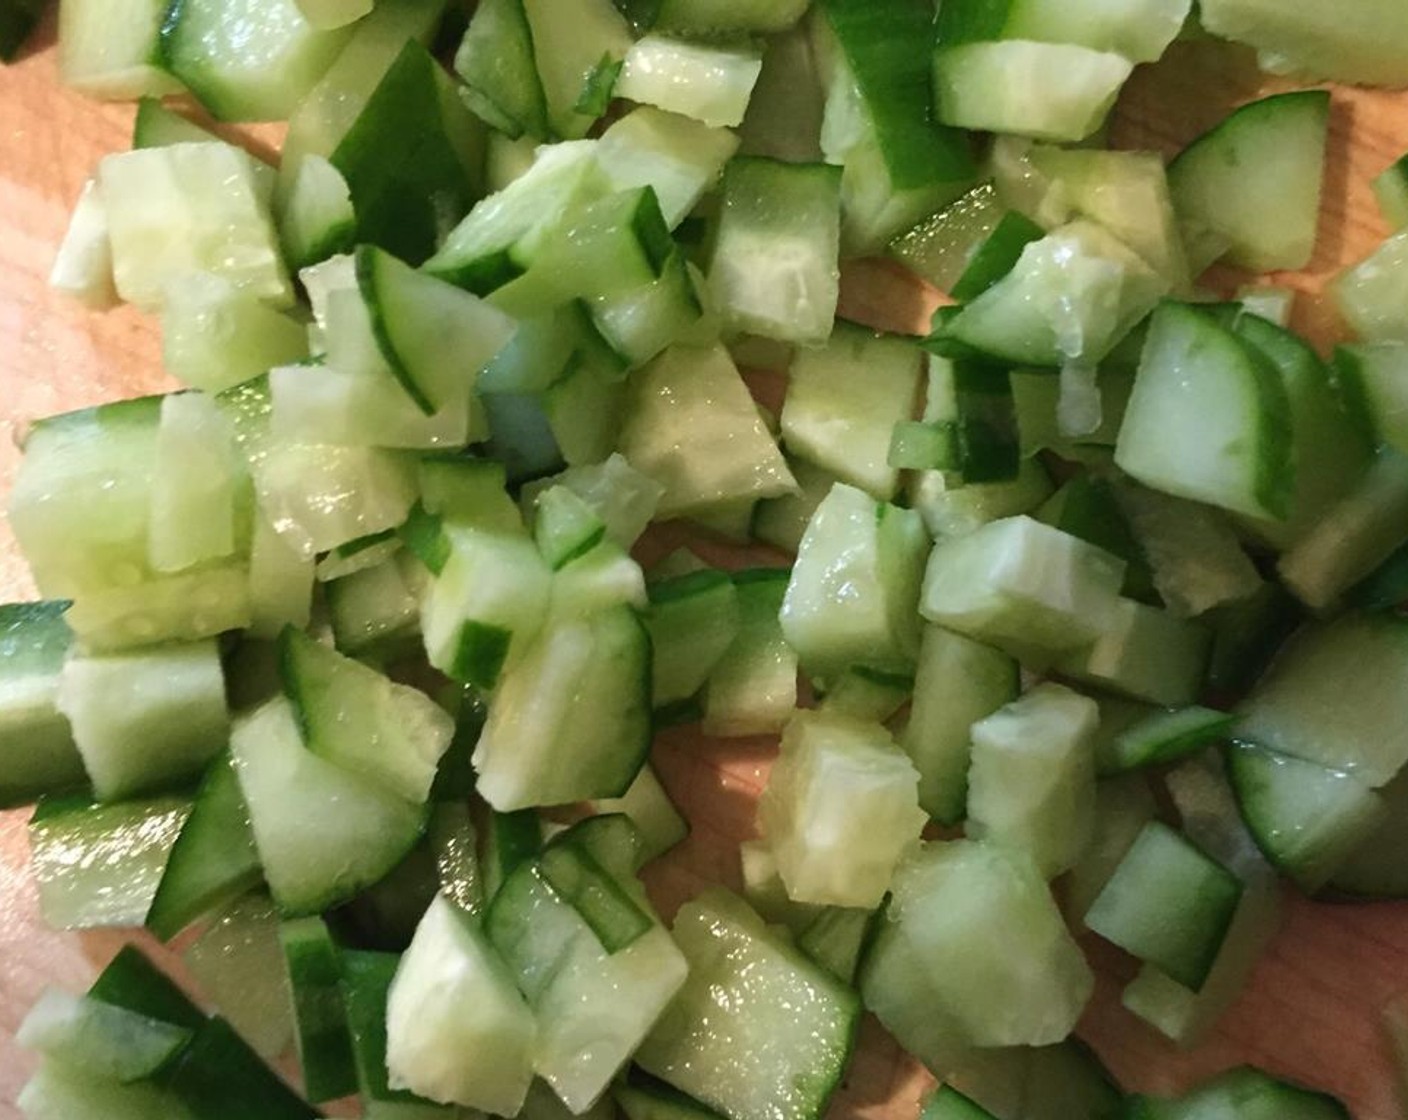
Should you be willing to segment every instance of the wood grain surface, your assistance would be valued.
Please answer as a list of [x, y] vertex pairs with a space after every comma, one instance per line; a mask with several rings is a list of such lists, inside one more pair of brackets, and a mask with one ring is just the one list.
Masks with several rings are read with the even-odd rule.
[[[50, 28], [25, 60], [0, 72], [0, 497], [7, 493], [19, 457], [14, 442], [28, 420], [50, 413], [166, 388], [154, 323], [127, 308], [98, 316], [49, 292], [44, 281], [77, 191], [101, 154], [128, 146], [133, 109], [89, 101], [58, 86]], [[1339, 906], [1289, 899], [1286, 926], [1241, 999], [1209, 1041], [1194, 1052], [1181, 1053], [1119, 1008], [1119, 986], [1133, 969], [1113, 954], [1101, 953], [1102, 984], [1081, 1030], [1128, 1088], [1163, 1091], [1237, 1062], [1249, 1061], [1341, 1094], [1359, 1120], [1392, 1120], [1403, 1115], [1378, 1017], [1385, 1002], [1408, 991], [1408, 905]], [[1366, 255], [1385, 234], [1367, 181], [1408, 148], [1408, 94], [1336, 89], [1324, 214], [1316, 258], [1306, 272], [1275, 278], [1301, 291], [1295, 324], [1324, 348], [1341, 330], [1321, 288], [1341, 267]], [[773, 744], [765, 740], [708, 741], [687, 729], [663, 736], [653, 755], [666, 785], [685, 808], [694, 828], [690, 840], [648, 872], [651, 889], [666, 915], [707, 880], [738, 884], [736, 842], [753, 834], [755, 798], [765, 781]], [[12, 1102], [34, 1061], [14, 1045], [13, 1032], [34, 998], [49, 983], [80, 990], [123, 940], [120, 933], [61, 934], [43, 927], [28, 872], [24, 811], [0, 815], [0, 1120], [19, 1116]], [[1173, 152], [1234, 105], [1289, 84], [1260, 77], [1246, 53], [1216, 44], [1182, 45], [1160, 66], [1140, 69], [1120, 106], [1116, 143]], [[910, 1120], [930, 1082], [871, 1021], [832, 1116]], [[919, 327], [938, 299], [889, 266], [870, 264], [848, 270], [844, 298], [848, 314], [890, 327]], [[34, 592], [7, 525], [0, 524], [0, 593], [10, 600]], [[1247, 278], [1227, 273], [1212, 280], [1229, 291]]]

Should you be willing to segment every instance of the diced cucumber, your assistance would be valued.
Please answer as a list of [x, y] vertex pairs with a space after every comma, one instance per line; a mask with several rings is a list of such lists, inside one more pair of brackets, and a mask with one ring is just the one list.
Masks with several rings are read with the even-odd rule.
[[1408, 342], [1383, 342], [1375, 344], [1341, 347], [1335, 354], [1335, 380], [1346, 400], [1352, 416], [1381, 443], [1386, 444], [1401, 453], [1408, 454]]
[[1408, 227], [1408, 157], [1402, 157], [1373, 180], [1373, 187], [1381, 213], [1390, 226], [1399, 231]]
[[1048, 879], [1074, 868], [1089, 842], [1095, 805], [1095, 769], [1091, 745], [1100, 714], [1095, 702], [1059, 685], [1044, 683], [972, 725], [966, 833], [975, 839], [992, 841], [1026, 852]]
[[1195, 1120], [1223, 1116], [1231, 1120], [1250, 1120], [1258, 1116], [1274, 1116], [1289, 1120], [1347, 1120], [1349, 1114], [1344, 1105], [1332, 1097], [1277, 1080], [1250, 1065], [1228, 1070], [1176, 1100], [1136, 1096], [1127, 1101], [1128, 1115], [1135, 1120]]
[[1304, 268], [1313, 253], [1319, 216], [1330, 103], [1329, 91], [1309, 90], [1274, 96], [1245, 105], [1212, 130], [1193, 142], [1169, 167], [1169, 182], [1175, 206], [1186, 229], [1201, 237], [1207, 230], [1225, 240], [1230, 261], [1254, 271]]
[[310, 24], [294, 0], [274, 0], [268, 3], [219, 3], [214, 0], [183, 0], [166, 14], [161, 31], [162, 58], [171, 71], [217, 119], [242, 121], [287, 119], [345, 46], [351, 29], [318, 29]]
[[[543, 87], [548, 125], [553, 133], [566, 140], [584, 136], [596, 118], [604, 112], [618, 67], [631, 48], [632, 38], [628, 24], [610, 0], [587, 0], [569, 5], [562, 0], [522, 0], [531, 36], [536, 67]], [[607, 94], [598, 101], [592, 95], [595, 83], [603, 83]]]
[[44, 794], [83, 784], [86, 773], [67, 720], [58, 707], [62, 667], [74, 637], [63, 618], [67, 601], [0, 604], [0, 716], [0, 806], [8, 807], [33, 801]]
[[532, 1077], [532, 1052], [535, 1033], [534, 1017], [483, 933], [466, 922], [442, 895], [432, 902], [399, 966], [387, 997], [387, 1063], [391, 1088], [410, 1089], [429, 1099], [512, 1115], [521, 1107]]
[[1045, 1045], [1067, 1037], [1090, 996], [1094, 979], [1037, 869], [1024, 854], [973, 841], [925, 843], [900, 864], [893, 883], [891, 902], [878, 922], [878, 932], [862, 966], [860, 988], [866, 1004], [907, 1049], [930, 1068], [947, 1072], [970, 1046]]
[[[536, 1017], [539, 1031], [534, 1066], [571, 1111], [580, 1112], [591, 1106], [636, 1049], [684, 982], [688, 964], [664, 928], [652, 919], [650, 930], [617, 953], [608, 953], [583, 917], [547, 885], [532, 862], [519, 867], [500, 889], [486, 916], [486, 931], [495, 949], [503, 956]], [[637, 883], [623, 879], [615, 884], [648, 914], [649, 905]]]
[[161, 311], [163, 363], [168, 371], [188, 385], [213, 393], [222, 392], [280, 365], [288, 365], [308, 358], [307, 332], [302, 324], [263, 303], [256, 295], [215, 273], [189, 272], [167, 286]]
[[233, 430], [214, 399], [200, 392], [170, 394], [163, 399], [156, 441], [148, 538], [148, 562], [160, 574], [181, 572], [204, 563], [226, 560], [244, 545], [244, 532], [249, 494], [233, 444]]
[[1408, 623], [1392, 615], [1349, 615], [1329, 624], [1307, 624], [1289, 642], [1243, 704], [1237, 734], [1274, 751], [1352, 775], [1373, 789], [1391, 780], [1408, 761], [1408, 738], [1403, 711], [1408, 695], [1393, 685], [1403, 676], [1404, 657], [1408, 655]]
[[1039, 520], [1099, 547], [1125, 561], [1127, 565], [1122, 593], [1127, 597], [1145, 603], [1158, 602], [1151, 574], [1140, 546], [1119, 504], [1113, 487], [1105, 480], [1089, 475], [1078, 475], [1066, 483], [1036, 514]]
[[958, 343], [998, 360], [1015, 364], [1058, 367], [1071, 362], [1094, 363], [1103, 359], [1158, 303], [1171, 286], [1140, 257], [1100, 225], [1081, 218], [1026, 246], [1011, 273], [937, 327], [933, 341]]
[[120, 297], [148, 311], [162, 308], [168, 286], [192, 272], [211, 272], [277, 307], [292, 304], [293, 294], [259, 176], [259, 165], [246, 151], [226, 143], [179, 144], [108, 155], [99, 164], [97, 178], [109, 228], [114, 282]]
[[[1177, 761], [1224, 738], [1236, 721], [1235, 716], [1214, 709], [1192, 706], [1154, 710], [1137, 703], [1125, 705], [1110, 698], [1102, 707], [1102, 723], [1096, 752], [1097, 769], [1102, 776], [1147, 768]], [[1111, 706], [1123, 714], [1111, 720]]]
[[618, 447], [630, 465], [665, 488], [656, 514], [663, 519], [734, 500], [774, 497], [792, 490], [795, 482], [746, 387], [724, 348], [716, 345], [707, 349], [674, 346], [633, 377]]
[[311, 557], [304, 558], [273, 528], [261, 513], [255, 519], [251, 543], [248, 581], [250, 598], [249, 634], [258, 638], [273, 638], [287, 625], [306, 626], [310, 618], [315, 568]]
[[71, 722], [75, 740], [99, 800], [115, 801], [140, 793], [179, 785], [198, 774], [223, 747], [230, 732], [225, 697], [225, 684], [216, 643], [210, 641], [98, 656], [72, 655], [64, 665], [57, 704]]
[[133, 127], [132, 148], [160, 147], [177, 143], [214, 141], [220, 139], [213, 132], [178, 112], [166, 106], [159, 98], [149, 96], [139, 99]]
[[118, 304], [118, 296], [114, 286], [111, 245], [106, 212], [96, 179], [90, 179], [85, 182], [70, 218], [69, 224], [54, 260], [48, 279], [49, 287], [76, 299], [93, 310], [106, 310]]
[[636, 1066], [631, 1066], [624, 1079], [618, 1080], [612, 1089], [612, 1097], [628, 1120], [719, 1120], [719, 1114], [688, 1095], [648, 1074]]
[[328, 158], [348, 183], [362, 241], [374, 244], [415, 265], [430, 257], [442, 236], [479, 196], [484, 130], [460, 100], [449, 78], [424, 48], [414, 41], [407, 42]]
[[887, 462], [894, 425], [913, 418], [923, 356], [911, 339], [877, 334], [859, 326], [838, 321], [825, 348], [802, 351], [788, 373], [788, 388], [781, 415], [782, 434], [789, 451], [885, 501], [894, 498], [900, 473]]
[[623, 795], [643, 763], [650, 740], [650, 657], [648, 633], [629, 607], [615, 607], [591, 616], [550, 623], [507, 668], [491, 704], [489, 718], [474, 753], [479, 793], [499, 811]]
[[916, 612], [929, 540], [918, 514], [876, 501], [864, 492], [838, 482], [813, 516], [801, 542], [780, 615], [782, 631], [808, 675], [828, 682], [854, 665], [900, 672], [912, 667], [919, 648], [919, 621]]
[[651, 610], [646, 623], [651, 639], [653, 661], [652, 676], [652, 703], [656, 709], [694, 697], [737, 637], [740, 625], [738, 599], [734, 584], [726, 573], [708, 569], [649, 585]]
[[315, 566], [315, 576], [318, 583], [330, 583], [381, 565], [393, 560], [401, 550], [402, 544], [395, 530], [388, 530], [357, 540], [347, 542], [328, 552]]
[[101, 805], [82, 793], [42, 798], [29, 823], [30, 864], [39, 895], [40, 911], [48, 926], [63, 929], [140, 925], [146, 916], [170, 853], [190, 810], [189, 802], [174, 796]]
[[1118, 590], [1123, 580], [1124, 564], [1105, 551], [1022, 515], [990, 523], [969, 536], [941, 541], [930, 555], [919, 612], [928, 620], [1007, 650], [1019, 657], [1047, 660], [1097, 639], [1119, 607]]
[[1090, 840], [1080, 858], [1067, 876], [1063, 893], [1064, 908], [1077, 929], [1083, 929], [1085, 916], [1147, 822], [1154, 817], [1156, 809], [1153, 793], [1143, 776], [1135, 775], [1102, 780], [1097, 783]]
[[1334, 282], [1332, 290], [1335, 300], [1354, 332], [1370, 341], [1408, 341], [1408, 318], [1403, 311], [1404, 294], [1408, 289], [1408, 230], [1393, 235], [1365, 260], [1345, 271]]
[[777, 867], [776, 858], [770, 846], [763, 840], [750, 840], [742, 843], [739, 848], [741, 878], [743, 886], [743, 896], [758, 915], [771, 925], [783, 927], [795, 937], [805, 931], [825, 908], [796, 901], [790, 898]]
[[[825, 98], [812, 45], [809, 22], [799, 22], [781, 33], [770, 36], [764, 49], [762, 67], [739, 132], [741, 154], [771, 158], [787, 162], [815, 163], [822, 158], [819, 141]], [[769, 10], [781, 16], [797, 5], [794, 1], [787, 4], [769, 4]], [[682, 8], [693, 0], [676, 0]]]
[[1292, 478], [1289, 399], [1284, 385], [1268, 360], [1193, 306], [1164, 303], [1155, 314], [1116, 450], [1116, 464], [1141, 482], [1167, 492], [1252, 516], [1280, 520], [1289, 512]]
[[352, 248], [356, 237], [356, 219], [349, 187], [343, 175], [323, 155], [308, 153], [281, 173], [275, 195], [275, 210], [284, 256], [291, 269], [298, 270], [320, 263]]
[[1190, 10], [1188, 0], [1141, 0], [1133, 4], [1113, 4], [1100, 0], [1064, 4], [1059, 0], [1001, 0], [995, 4], [977, 0], [951, 0], [942, 10], [937, 29], [940, 42], [953, 43], [991, 39], [1012, 39], [1075, 44], [1119, 54], [1136, 62], [1152, 62], [1158, 60], [1183, 27]]
[[605, 525], [593, 509], [574, 492], [563, 486], [551, 486], [535, 497], [533, 530], [535, 542], [550, 568], [556, 572], [586, 557], [604, 541]]
[[1340, 864], [1329, 884], [1329, 889], [1353, 896], [1369, 898], [1400, 898], [1408, 896], [1408, 861], [1404, 861], [1405, 796], [1408, 792], [1408, 771], [1401, 771], [1396, 778], [1376, 792], [1385, 809], [1380, 815], [1379, 825]]
[[346, 26], [364, 17], [373, 10], [372, 0], [296, 0], [305, 19], [315, 28], [323, 31]]
[[729, 127], [741, 124], [762, 65], [761, 52], [752, 46], [698, 43], [652, 33], [636, 41], [626, 52], [614, 92], [617, 96], [693, 118], [711, 127]]
[[444, 535], [449, 552], [422, 605], [422, 626], [431, 663], [456, 680], [492, 688], [511, 653], [524, 651], [540, 628], [547, 612], [551, 572], [530, 539], [447, 523]]
[[45, 1061], [19, 1092], [16, 1103], [21, 1113], [30, 1120], [144, 1120], [156, 1116], [177, 1120], [198, 1120], [171, 1091], [146, 1081], [123, 1085], [103, 1080], [93, 1080], [84, 1072], [59, 1063]]
[[736, 897], [716, 889], [683, 907], [676, 919], [673, 932], [691, 967], [685, 985], [643, 1044], [636, 1058], [643, 1068], [733, 1120], [812, 1120], [820, 1116], [840, 1079], [854, 1042], [860, 1009], [854, 993], [807, 960]]
[[593, 812], [600, 815], [623, 814], [635, 825], [639, 840], [638, 861], [643, 864], [657, 858], [683, 841], [689, 835], [690, 825], [672, 802], [651, 765], [647, 763], [641, 769], [625, 794], [618, 798], [593, 800], [590, 804]]
[[917, 840], [927, 817], [917, 804], [918, 773], [881, 724], [831, 714], [803, 712], [793, 717], [782, 737], [782, 752], [759, 802], [759, 819], [790, 897], [797, 901], [865, 909], [877, 907], [886, 893], [895, 866], [906, 848]]
[[990, 241], [1010, 211], [999, 198], [995, 186], [989, 181], [975, 186], [892, 242], [887, 251], [917, 275], [942, 291], [951, 292], [971, 265], [975, 257]]
[[247, 810], [229, 754], [221, 754], [210, 765], [196, 793], [192, 808], [166, 864], [159, 887], [144, 921], [158, 938], [169, 940], [198, 918], [224, 906], [260, 883], [262, 875]]
[[290, 1047], [294, 1031], [290, 1005], [288, 976], [278, 937], [279, 913], [263, 891], [244, 895], [219, 914], [182, 953], [183, 960], [202, 992], [220, 1009], [242, 1039], [269, 1061], [277, 1060]]
[[705, 734], [730, 738], [780, 732], [798, 704], [797, 658], [786, 642], [778, 619], [790, 575], [786, 569], [755, 569], [734, 574], [739, 612], [739, 632], [732, 645], [716, 665], [706, 685], [703, 720]]
[[180, 83], [165, 70], [159, 35], [169, 7], [165, 0], [125, 0], [117, 6], [106, 0], [72, 0], [60, 13], [58, 36], [60, 73], [65, 84], [91, 96], [118, 100], [180, 92]]
[[1204, 625], [1129, 599], [1121, 599], [1107, 629], [1090, 647], [1064, 655], [1056, 664], [1056, 671], [1078, 682], [1104, 687], [1133, 698], [1169, 707], [1191, 704], [1202, 691], [1211, 645], [1211, 633]]
[[1086, 926], [1195, 991], [1201, 988], [1213, 966], [1244, 888], [1232, 873], [1164, 824], [1153, 820], [1144, 827], [1086, 915]]
[[1091, 1049], [1074, 1036], [1061, 1043], [1044, 1047], [999, 1049], [978, 1053], [951, 1076], [950, 1083], [992, 1112], [998, 1120], [1113, 1120], [1122, 1115], [1123, 1093]]
[[1024, 459], [1020, 464], [1017, 478], [1009, 482], [981, 483], [951, 486], [941, 471], [921, 471], [912, 477], [908, 495], [913, 506], [919, 512], [931, 534], [940, 540], [967, 535], [994, 521], [1022, 514], [1033, 513], [1051, 496], [1054, 487], [1045, 469], [1035, 459]]
[[20, 1046], [39, 1052], [60, 1065], [80, 1070], [97, 1081], [111, 1080], [124, 1084], [147, 1080], [169, 1065], [193, 1036], [192, 1031], [87, 997], [77, 997], [53, 987], [44, 991], [19, 1026], [14, 1039]]
[[421, 807], [404, 802], [307, 750], [302, 743], [294, 710], [287, 700], [280, 696], [237, 720], [231, 735], [231, 748], [259, 854], [272, 894], [288, 915], [318, 912], [379, 880], [407, 853], [423, 831], [425, 815]]
[[949, 1085], [940, 1085], [936, 1092], [925, 1101], [920, 1120], [997, 1120], [992, 1114]]
[[729, 32], [782, 32], [793, 26], [806, 10], [806, 4], [801, 0], [660, 0], [655, 21], [657, 26], [670, 31], [704, 36]]
[[548, 137], [549, 133], [543, 87], [535, 68], [532, 38], [522, 0], [488, 0], [476, 7], [454, 59], [454, 71], [463, 79], [466, 103], [487, 123], [510, 136]]
[[862, 666], [857, 666], [849, 669], [830, 686], [822, 698], [819, 708], [824, 712], [884, 723], [891, 719], [909, 699], [914, 687], [914, 675], [905, 673], [891, 673]]
[[1265, 749], [1253, 742], [1233, 744], [1227, 769], [1247, 826], [1269, 860], [1309, 893], [1317, 890], [1333, 877], [1340, 866], [1385, 823], [1389, 809], [1377, 793], [1353, 775]]
[[941, 42], [934, 55], [933, 68], [936, 118], [945, 124], [967, 129], [1015, 134], [1060, 142], [1076, 142], [1086, 139], [1100, 127], [1134, 65], [1119, 55], [1073, 45], [1011, 40], [948, 46]]
[[453, 732], [453, 719], [423, 693], [394, 681], [324, 646], [308, 635], [291, 627], [280, 637], [280, 658], [284, 690], [296, 712], [308, 750], [364, 778], [409, 803], [416, 804], [426, 801], [441, 756], [449, 745]]
[[787, 164], [757, 157], [737, 157], [724, 171], [722, 204], [709, 276], [711, 288], [726, 329], [807, 345], [822, 344], [831, 333], [839, 291], [840, 170], [819, 164]]
[[322, 918], [306, 917], [281, 923], [279, 937], [288, 971], [296, 1031], [295, 1035], [305, 1095], [315, 1103], [344, 1096], [357, 1090], [357, 1080], [341, 984], [340, 953]]
[[673, 230], [689, 215], [701, 198], [716, 183], [724, 167], [738, 148], [738, 139], [732, 132], [647, 105], [635, 109], [612, 124], [602, 135], [595, 149], [602, 168], [617, 191], [650, 184], [655, 190], [667, 226]]
[[1408, 44], [1408, 14], [1396, 5], [1372, 2], [1356, 4], [1340, 13], [1317, 8], [1291, 10], [1271, 0], [1210, 0], [1199, 7], [1202, 24], [1215, 35], [1243, 42], [1257, 48], [1268, 67], [1277, 71], [1309, 72], [1315, 78], [1339, 79], [1348, 82], [1397, 86], [1408, 82], [1404, 51]]

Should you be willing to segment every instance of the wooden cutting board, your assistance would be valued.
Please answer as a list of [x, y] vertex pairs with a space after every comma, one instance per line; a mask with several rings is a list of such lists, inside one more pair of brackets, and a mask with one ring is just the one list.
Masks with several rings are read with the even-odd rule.
[[[101, 155], [128, 146], [133, 109], [88, 101], [57, 85], [51, 26], [25, 61], [0, 71], [0, 496], [7, 493], [19, 458], [13, 442], [28, 420], [42, 415], [166, 388], [154, 323], [128, 309], [97, 316], [48, 292], [44, 279], [81, 184]], [[1318, 904], [1290, 898], [1284, 931], [1213, 1038], [1193, 1053], [1181, 1053], [1119, 1007], [1119, 983], [1131, 973], [1127, 962], [1110, 962], [1082, 1032], [1130, 1089], [1165, 1091], [1235, 1063], [1249, 1061], [1341, 1094], [1359, 1120], [1403, 1118], [1379, 1021], [1380, 1008], [1392, 997], [1408, 993], [1408, 904], [1362, 906]], [[1296, 325], [1324, 347], [1337, 337], [1336, 315], [1320, 294], [1328, 277], [1369, 252], [1385, 234], [1367, 181], [1408, 148], [1408, 94], [1336, 90], [1324, 217], [1316, 258], [1307, 272], [1276, 279], [1301, 291]], [[690, 840], [647, 873], [654, 895], [666, 915], [707, 880], [738, 884], [736, 842], [752, 835], [755, 797], [764, 783], [772, 749], [770, 741], [706, 741], [690, 730], [664, 736], [654, 754], [663, 779], [694, 825]], [[37, 994], [48, 983], [81, 990], [124, 939], [119, 933], [61, 934], [43, 927], [27, 867], [26, 812], [0, 814], [0, 1120], [18, 1117], [14, 1097], [34, 1063], [13, 1044], [14, 1030]], [[1245, 52], [1205, 43], [1179, 47], [1167, 64], [1139, 71], [1121, 106], [1116, 134], [1119, 145], [1172, 152], [1239, 103], [1288, 84], [1260, 77]], [[910, 1120], [930, 1082], [871, 1021], [832, 1116]], [[847, 313], [882, 326], [920, 328], [937, 297], [885, 265], [850, 270], [844, 295]], [[34, 591], [7, 525], [0, 523], [0, 595], [11, 600]], [[1230, 290], [1245, 277], [1217, 277]]]

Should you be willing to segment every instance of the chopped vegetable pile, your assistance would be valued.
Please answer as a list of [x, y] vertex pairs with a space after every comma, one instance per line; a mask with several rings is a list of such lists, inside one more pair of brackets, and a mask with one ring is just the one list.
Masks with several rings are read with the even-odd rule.
[[[1282, 880], [1313, 896], [1408, 898], [1408, 234], [1405, 229], [1333, 285], [1350, 339], [1327, 360], [1290, 329], [1293, 290], [1249, 282], [1231, 298], [1200, 283], [1305, 268], [1316, 248], [1333, 90], [1306, 88], [1243, 104], [1172, 160], [1105, 145], [1107, 119], [1134, 67], [1211, 34], [1256, 48], [1266, 69], [1337, 81], [1408, 85], [1408, 8], [1399, 0], [1201, 0], [964, 0], [413, 0], [61, 0], [57, 51], [64, 80], [94, 97], [138, 100], [132, 151], [104, 155], [79, 197], [50, 282], [96, 310], [127, 302], [159, 317], [165, 369], [187, 388], [37, 420], [28, 430], [8, 514], [44, 601], [0, 606], [0, 806], [35, 805], [29, 829], [42, 913], [56, 928], [141, 927], [182, 949], [211, 1015], [129, 946], [83, 996], [47, 990], [17, 1035], [43, 1058], [18, 1103], [35, 1120], [293, 1118], [351, 1096], [368, 1118], [819, 1120], [844, 1078], [867, 1011], [939, 1081], [923, 1120], [1325, 1120], [1350, 1116], [1335, 1099], [1243, 1066], [1173, 1098], [1125, 1094], [1073, 1032], [1094, 991], [1087, 947], [1102, 940], [1134, 961], [1123, 1011], [1185, 1047], [1207, 1037], [1278, 929]], [[638, 874], [690, 834], [649, 758], [662, 728], [691, 723], [710, 737], [781, 736], [740, 861], [663, 923]], [[886, 256], [941, 303], [925, 338], [839, 319], [841, 261]], [[0, 57], [13, 57], [40, 13], [29, 0], [0, 0]], [[287, 120], [276, 166], [217, 124]], [[1408, 227], [1408, 156], [1374, 184], [1388, 221]], [[660, 521], [691, 523], [693, 545], [663, 555]], [[265, 1064], [294, 1048], [298, 1094]]]

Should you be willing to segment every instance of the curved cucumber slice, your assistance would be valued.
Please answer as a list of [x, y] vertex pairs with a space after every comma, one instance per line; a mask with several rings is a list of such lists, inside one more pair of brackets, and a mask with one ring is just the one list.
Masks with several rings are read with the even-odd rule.
[[1255, 271], [1303, 268], [1309, 261], [1314, 250], [1324, 169], [1330, 101], [1329, 91], [1309, 90], [1273, 96], [1241, 107], [1211, 131], [1196, 140], [1171, 164], [1168, 175], [1175, 207], [1187, 231], [1200, 237], [1211, 231], [1229, 244], [1228, 257], [1234, 263]]
[[425, 823], [424, 808], [407, 803], [304, 748], [292, 704], [280, 696], [238, 720], [231, 735], [231, 748], [265, 874], [277, 903], [289, 915], [317, 913], [360, 892], [389, 873], [419, 839]]

